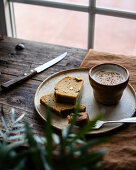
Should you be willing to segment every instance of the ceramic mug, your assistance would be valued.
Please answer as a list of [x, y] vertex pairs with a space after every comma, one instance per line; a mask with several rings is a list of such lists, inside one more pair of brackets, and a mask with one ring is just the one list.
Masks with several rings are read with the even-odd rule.
[[129, 79], [129, 74], [128, 70], [124, 67], [118, 64], [110, 63], [105, 63], [103, 64], [97, 65], [93, 67], [89, 70], [89, 80], [91, 85], [93, 89], [94, 96], [97, 102], [107, 105], [117, 104], [121, 98], [124, 90], [126, 87], [128, 83]]

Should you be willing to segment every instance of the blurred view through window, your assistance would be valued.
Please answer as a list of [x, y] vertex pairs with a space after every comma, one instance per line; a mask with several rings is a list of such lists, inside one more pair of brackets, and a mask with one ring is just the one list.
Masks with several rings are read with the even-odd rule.
[[[87, 49], [88, 24], [88, 14], [84, 12], [79, 12], [67, 10], [31, 5], [16, 3], [14, 3], [15, 16], [17, 33], [17, 38], [19, 38], [36, 41], [61, 45], [80, 48]], [[96, 15], [95, 26], [95, 35], [94, 48], [98, 50], [105, 51], [120, 53], [132, 54], [136, 54], [136, 20], [127, 19], [107, 16], [101, 15]], [[97, 0], [96, 3], [97, 7], [111, 8], [129, 11], [136, 11], [136, 0]], [[88, 5], [89, 0], [58, 0], [61, 2], [68, 2], [77, 4], [81, 4]]]

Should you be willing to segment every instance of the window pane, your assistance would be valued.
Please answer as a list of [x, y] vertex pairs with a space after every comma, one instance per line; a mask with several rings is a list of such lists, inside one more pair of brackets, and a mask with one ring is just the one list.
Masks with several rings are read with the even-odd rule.
[[96, 15], [96, 21], [95, 40], [95, 49], [103, 51], [115, 52], [120, 53], [124, 53], [135, 54], [136, 52], [136, 21], [134, 20], [125, 19], [113, 17], [98, 15]]
[[15, 3], [14, 6], [15, 12], [15, 16], [17, 32], [17, 37], [20, 38], [37, 41], [49, 43], [62, 45], [75, 47], [82, 48], [87, 48], [87, 43], [88, 23], [88, 14], [83, 12], [70, 11], [66, 10], [51, 8], [32, 5], [21, 4]]
[[96, 4], [98, 5], [96, 6], [110, 8], [117, 9], [121, 10], [132, 11], [136, 12], [136, 0], [98, 0]]
[[84, 5], [88, 5], [89, 4], [89, 0], [54, 0], [52, 1], [58, 2], [62, 2], [75, 4]]

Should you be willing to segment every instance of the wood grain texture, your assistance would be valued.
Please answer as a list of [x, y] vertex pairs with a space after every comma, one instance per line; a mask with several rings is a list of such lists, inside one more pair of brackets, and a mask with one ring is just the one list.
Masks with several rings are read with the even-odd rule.
[[[18, 39], [4, 37], [4, 38], [0, 40], [0, 85], [5, 82], [22, 75], [24, 72], [28, 72], [32, 69], [50, 60], [67, 51], [68, 55], [63, 60], [51, 67], [41, 73], [36, 75], [30, 79], [21, 84], [14, 87], [8, 90], [2, 90], [0, 87], [0, 105], [3, 105], [6, 113], [10, 116], [10, 112], [11, 108], [15, 108], [16, 114], [18, 115], [22, 113], [26, 113], [25, 118], [29, 123], [33, 124], [33, 129], [35, 134], [41, 135], [44, 124], [44, 122], [39, 116], [36, 112], [34, 108], [34, 96], [37, 88], [44, 79], [53, 74], [60, 71], [68, 69], [77, 68], [79, 67], [83, 59], [87, 52], [87, 50], [67, 47], [55, 45], [29, 41]], [[25, 49], [21, 51], [16, 51], [15, 46], [20, 43], [22, 43], [25, 45]]]

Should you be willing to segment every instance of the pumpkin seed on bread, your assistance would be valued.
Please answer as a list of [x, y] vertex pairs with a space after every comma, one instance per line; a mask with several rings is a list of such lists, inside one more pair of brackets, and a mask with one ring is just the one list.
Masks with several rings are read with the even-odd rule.
[[55, 93], [56, 101], [61, 103], [65, 103], [74, 104], [76, 103], [79, 96], [84, 83], [84, 80], [80, 78], [67, 76], [63, 78], [56, 84], [55, 89]]

